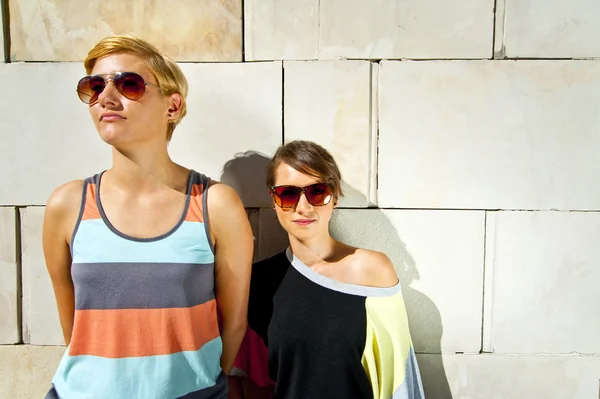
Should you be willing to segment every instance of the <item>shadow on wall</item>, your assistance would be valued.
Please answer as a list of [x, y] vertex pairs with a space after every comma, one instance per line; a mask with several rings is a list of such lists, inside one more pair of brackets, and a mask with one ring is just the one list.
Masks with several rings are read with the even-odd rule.
[[[441, 340], [443, 329], [440, 312], [431, 299], [422, 293], [410, 287], [412, 282], [419, 279], [419, 273], [415, 262], [384, 211], [374, 208], [347, 209], [339, 208], [334, 212], [330, 228], [333, 237], [348, 244], [384, 252], [393, 262], [401, 282], [414, 344], [417, 354], [427, 354], [427, 369], [424, 370], [425, 361], [419, 361], [426, 397], [438, 399], [452, 398], [441, 355]], [[278, 223], [266, 186], [266, 167], [270, 157], [253, 151], [248, 151], [237, 155], [224, 166], [221, 181], [233, 187], [240, 195], [247, 208], [260, 207], [260, 228], [253, 233], [259, 240], [259, 252], [255, 259], [261, 260], [280, 252], [288, 246], [287, 235]], [[362, 194], [344, 182], [343, 187], [346, 197], [359, 198]]]

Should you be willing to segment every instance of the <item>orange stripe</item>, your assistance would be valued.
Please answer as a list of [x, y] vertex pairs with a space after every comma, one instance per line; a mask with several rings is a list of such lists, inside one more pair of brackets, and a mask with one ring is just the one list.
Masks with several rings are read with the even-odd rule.
[[96, 186], [95, 184], [89, 183], [86, 193], [84, 212], [82, 216], [82, 220], [96, 219], [100, 219], [100, 215], [98, 209], [95, 196]]
[[172, 354], [183, 351], [195, 351], [200, 349], [203, 345], [219, 336], [217, 320], [216, 302], [214, 299], [203, 304], [188, 308], [140, 309], [98, 310], [77, 310], [75, 314], [75, 327], [69, 349], [69, 356], [86, 355], [91, 355], [109, 358], [118, 358], [148, 356]]
[[198, 222], [203, 223], [202, 204], [202, 200], [203, 184], [195, 184], [192, 186], [191, 197], [189, 207], [186, 216], [185, 221]]

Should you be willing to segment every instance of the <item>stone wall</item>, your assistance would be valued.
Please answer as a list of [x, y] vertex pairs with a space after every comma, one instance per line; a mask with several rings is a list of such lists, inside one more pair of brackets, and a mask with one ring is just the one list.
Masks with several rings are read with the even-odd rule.
[[169, 151], [175, 160], [234, 186], [244, 200], [255, 236], [255, 259], [264, 259], [287, 245], [262, 186], [267, 158], [284, 141], [300, 138], [317, 141], [331, 150], [341, 166], [346, 194], [331, 226], [335, 235], [347, 242], [383, 251], [393, 260], [402, 281], [414, 340], [428, 398], [598, 398], [600, 374], [600, 163], [600, 59], [600, 2], [589, 0], [156, 0], [84, 2], [72, 0], [4, 0], [0, 76], [0, 342], [0, 398], [43, 398], [64, 348], [53, 295], [41, 250], [41, 228], [45, 201], [56, 185], [110, 168], [110, 151], [97, 136], [87, 110], [75, 95], [75, 83], [85, 73], [80, 61], [97, 41], [109, 34], [133, 32], [149, 40], [180, 63], [190, 83], [189, 113], [175, 132]]

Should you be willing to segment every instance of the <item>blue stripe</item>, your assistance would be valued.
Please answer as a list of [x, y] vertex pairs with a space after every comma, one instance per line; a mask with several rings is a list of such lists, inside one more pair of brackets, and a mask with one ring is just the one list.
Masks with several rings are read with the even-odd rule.
[[172, 399], [181, 397], [196, 391], [214, 386], [221, 373], [220, 362], [222, 344], [220, 336], [204, 345], [200, 350], [183, 352], [168, 355], [112, 359], [86, 355], [70, 357], [66, 352], [52, 381], [58, 394], [62, 398], [100, 398], [123, 399], [141, 398], [148, 399]]
[[423, 399], [425, 398], [419, 369], [414, 349], [411, 347], [406, 363], [405, 374], [405, 378], [401, 385], [396, 389], [392, 396], [392, 399]]
[[184, 221], [179, 228], [172, 234], [160, 240], [147, 242], [132, 241], [118, 236], [111, 232], [101, 218], [81, 221], [73, 245], [73, 263], [102, 263], [106, 262], [165, 263], [209, 264], [214, 262], [214, 257], [205, 230], [204, 223]]

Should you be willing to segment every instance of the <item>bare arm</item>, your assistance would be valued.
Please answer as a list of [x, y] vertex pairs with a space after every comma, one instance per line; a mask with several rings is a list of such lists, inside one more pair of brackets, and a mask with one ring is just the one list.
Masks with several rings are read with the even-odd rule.
[[52, 194], [47, 203], [45, 210], [43, 226], [43, 248], [46, 264], [52, 283], [57, 303], [59, 316], [64, 338], [66, 344], [70, 344], [74, 318], [74, 289], [70, 271], [71, 259], [69, 243], [79, 212], [83, 185], [83, 181], [74, 181], [61, 186]]
[[207, 200], [210, 226], [215, 242], [215, 286], [221, 326], [221, 336], [223, 343], [223, 351], [221, 359], [221, 369], [228, 374], [234, 362], [245, 333], [247, 325], [247, 313], [250, 277], [253, 252], [253, 240], [251, 228], [243, 205], [237, 193], [229, 186], [222, 184], [214, 184], [209, 188]]

